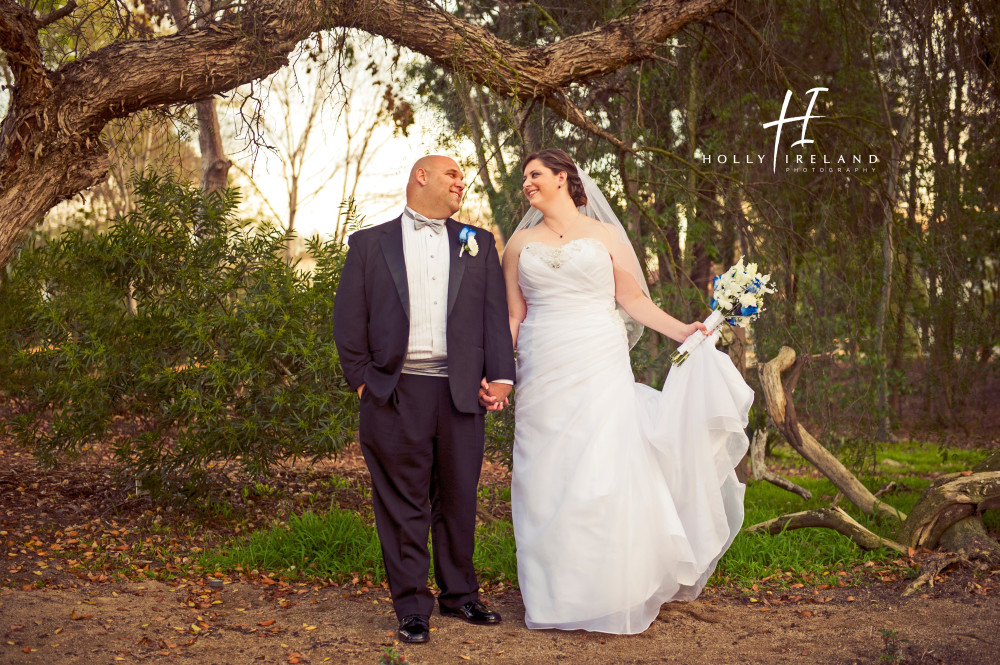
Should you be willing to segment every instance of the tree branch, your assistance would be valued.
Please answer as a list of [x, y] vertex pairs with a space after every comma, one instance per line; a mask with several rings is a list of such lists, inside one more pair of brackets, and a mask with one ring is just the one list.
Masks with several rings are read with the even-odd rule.
[[36, 19], [37, 29], [41, 29], [71, 14], [77, 7], [76, 0], [69, 0], [66, 5], [57, 10], [55, 10], [44, 16]]
[[483, 27], [462, 20], [445, 12], [428, 10], [427, 5], [417, 0], [371, 0], [350, 5], [350, 12], [342, 5], [334, 20], [341, 26], [357, 28], [383, 36], [425, 55], [446, 69], [462, 72], [501, 95], [514, 96], [524, 99], [547, 96], [570, 83], [599, 77], [650, 56], [658, 44], [691, 22], [705, 18], [728, 4], [730, 0], [649, 0], [621, 19], [611, 21], [599, 28], [574, 35], [543, 47], [523, 48], [514, 46], [498, 38]]
[[785, 530], [803, 528], [830, 528], [845, 536], [864, 549], [871, 550], [886, 547], [902, 554], [907, 554], [907, 548], [899, 543], [879, 536], [861, 525], [842, 509], [838, 507], [805, 511], [785, 515], [748, 527], [747, 531], [753, 533], [767, 533], [774, 536]]
[[767, 428], [760, 428], [755, 432], [750, 445], [750, 452], [751, 472], [754, 478], [766, 481], [788, 491], [796, 494], [806, 501], [811, 500], [812, 496], [810, 491], [775, 473], [767, 467], [765, 459], [765, 452], [767, 436]]
[[[831, 453], [798, 422], [791, 396], [782, 384], [781, 374], [796, 364], [796, 352], [789, 347], [782, 347], [776, 357], [757, 366], [765, 398], [767, 412], [774, 425], [795, 450], [815, 466], [853, 503], [867, 514], [877, 514], [901, 521], [906, 520], [906, 515], [878, 499]], [[793, 371], [791, 387], [797, 377]]]
[[[460, 73], [502, 95], [527, 100], [541, 99], [564, 118], [630, 152], [629, 146], [594, 124], [559, 91], [570, 83], [604, 76], [623, 66], [650, 56], [658, 44], [692, 21], [700, 20], [727, 4], [730, 0], [648, 0], [629, 14], [596, 29], [541, 47], [520, 47], [500, 39], [481, 26], [460, 19], [421, 0], [245, 0], [239, 12], [226, 12], [217, 20], [198, 21], [197, 27], [154, 39], [116, 42], [79, 57], [51, 73], [45, 70], [37, 33], [38, 19], [13, 0], [0, 0], [0, 46], [7, 54], [15, 82], [8, 111], [0, 126], [0, 267], [6, 264], [23, 232], [40, 221], [49, 208], [102, 180], [106, 174], [109, 155], [98, 137], [108, 122], [148, 107], [191, 103], [268, 76], [283, 66], [298, 43], [317, 32], [334, 28], [357, 28], [388, 39], [423, 54], [445, 68]], [[42, 20], [56, 19], [71, 3]]]

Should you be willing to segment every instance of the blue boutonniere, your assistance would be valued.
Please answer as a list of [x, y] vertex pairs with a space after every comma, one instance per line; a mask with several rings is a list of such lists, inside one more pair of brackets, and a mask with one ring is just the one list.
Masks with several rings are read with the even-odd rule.
[[475, 238], [475, 231], [471, 228], [465, 225], [459, 233], [459, 239], [462, 244], [459, 255], [461, 257], [466, 250], [473, 257], [477, 255], [479, 250], [477, 242]]

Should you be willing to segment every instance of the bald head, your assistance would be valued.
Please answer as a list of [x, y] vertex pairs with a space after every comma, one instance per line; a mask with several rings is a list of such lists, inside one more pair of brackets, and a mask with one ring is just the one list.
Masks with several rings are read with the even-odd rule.
[[462, 172], [456, 161], [449, 157], [438, 155], [429, 155], [421, 158], [413, 165], [406, 188], [407, 205], [415, 211], [429, 218], [437, 219], [449, 217], [459, 210], [462, 194], [464, 190], [464, 181]]

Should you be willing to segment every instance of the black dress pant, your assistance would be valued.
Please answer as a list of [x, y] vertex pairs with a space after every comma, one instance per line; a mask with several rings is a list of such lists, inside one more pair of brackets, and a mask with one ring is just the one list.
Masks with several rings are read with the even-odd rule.
[[453, 405], [447, 378], [402, 374], [391, 399], [381, 407], [365, 392], [361, 396], [360, 443], [372, 479], [374, 514], [395, 611], [399, 619], [413, 615], [430, 616], [435, 599], [427, 584], [430, 557], [427, 544], [429, 530], [433, 545], [435, 578], [440, 591], [439, 602], [443, 608], [455, 608], [478, 599], [478, 584], [473, 564], [474, 540], [478, 483], [483, 457], [484, 415], [458, 412]]

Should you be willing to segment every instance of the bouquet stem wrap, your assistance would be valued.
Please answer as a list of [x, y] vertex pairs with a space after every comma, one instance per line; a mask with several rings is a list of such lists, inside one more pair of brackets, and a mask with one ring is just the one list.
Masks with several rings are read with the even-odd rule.
[[675, 365], [679, 366], [689, 357], [690, 353], [709, 337], [709, 335], [720, 327], [724, 321], [724, 314], [718, 310], [714, 310], [703, 322], [709, 332], [708, 336], [700, 330], [689, 335], [679, 347], [670, 356], [671, 362]]

